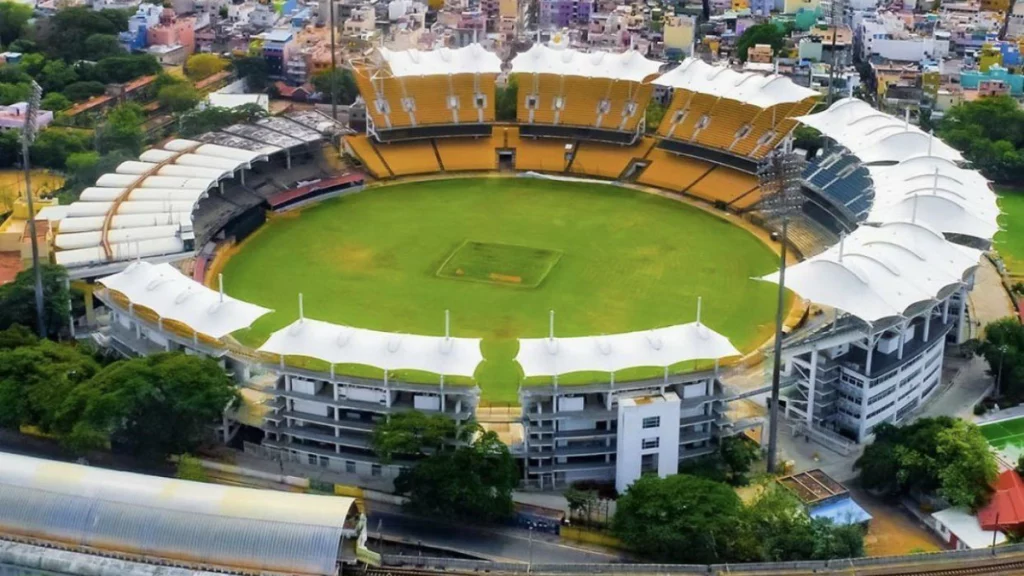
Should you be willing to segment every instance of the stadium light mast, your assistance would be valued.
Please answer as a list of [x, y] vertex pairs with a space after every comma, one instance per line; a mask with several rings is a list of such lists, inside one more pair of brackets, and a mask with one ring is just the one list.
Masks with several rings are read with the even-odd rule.
[[780, 261], [771, 389], [771, 397], [767, 467], [768, 473], [775, 473], [777, 466], [778, 430], [783, 318], [784, 314], [785, 278], [788, 238], [788, 227], [791, 216], [800, 210], [803, 200], [800, 183], [805, 161], [791, 151], [789, 141], [783, 148], [774, 150], [758, 166], [758, 175], [762, 197], [762, 211], [781, 220], [780, 253]]
[[331, 103], [332, 119], [337, 123], [337, 88], [336, 84], [337, 80], [336, 59], [336, 34], [335, 13], [336, 11], [335, 0], [327, 0], [330, 7], [330, 26], [331, 30], [330, 34], [331, 44], [331, 79], [330, 83], [331, 95]]
[[33, 198], [31, 182], [30, 147], [35, 139], [37, 132], [36, 116], [39, 109], [42, 89], [34, 80], [31, 84], [31, 95], [29, 99], [21, 136], [22, 144], [24, 176], [26, 191], [26, 201], [28, 212], [28, 226], [31, 243], [32, 264], [34, 272], [35, 296], [37, 319], [37, 330], [40, 338], [46, 338], [42, 273], [39, 257], [39, 251]]
[[831, 63], [829, 73], [829, 83], [826, 106], [831, 106], [834, 100], [834, 90], [837, 60], [836, 47], [839, 27], [844, 24], [844, 19], [846, 4], [846, 0], [830, 0], [829, 9], [829, 17], [832, 28], [831, 49]]

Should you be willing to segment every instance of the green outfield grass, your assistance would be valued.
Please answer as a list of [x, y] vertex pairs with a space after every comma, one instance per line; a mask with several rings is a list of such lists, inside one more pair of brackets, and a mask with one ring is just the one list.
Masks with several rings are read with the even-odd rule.
[[[703, 296], [703, 322], [729, 336], [740, 349], [752, 349], [772, 333], [775, 286], [751, 279], [776, 269], [776, 256], [753, 235], [728, 221], [687, 205], [649, 194], [603, 185], [511, 178], [479, 178], [400, 184], [362, 192], [272, 220], [248, 240], [224, 268], [225, 288], [231, 295], [276, 310], [236, 336], [247, 345], [260, 345], [271, 332], [297, 319], [297, 293], [303, 292], [306, 317], [378, 330], [443, 335], [444, 309], [451, 309], [453, 336], [482, 337], [485, 360], [475, 375], [487, 402], [515, 403], [521, 374], [513, 359], [518, 347], [515, 337], [543, 337], [548, 331], [548, 310], [556, 310], [556, 335], [577, 336], [655, 328], [694, 320], [697, 296]], [[607, 379], [607, 374], [579, 374], [560, 377], [563, 384]], [[659, 369], [641, 369], [615, 375], [618, 380], [661, 374]], [[367, 367], [344, 367], [353, 375], [380, 375]], [[400, 373], [399, 377], [436, 381], [436, 376]], [[531, 287], [492, 279], [518, 276]], [[482, 276], [488, 281], [464, 282], [466, 275]], [[463, 278], [449, 277], [461, 266]]]
[[998, 451], [1005, 461], [1014, 465], [1018, 462], [1019, 457], [1024, 455], [1024, 416], [987, 424], [980, 425], [980, 430], [990, 445]]
[[1024, 275], [1024, 189], [1003, 187], [996, 186], [996, 191], [999, 196], [998, 200], [1001, 211], [1000, 222], [1002, 229], [995, 237], [995, 245], [1012, 275]]

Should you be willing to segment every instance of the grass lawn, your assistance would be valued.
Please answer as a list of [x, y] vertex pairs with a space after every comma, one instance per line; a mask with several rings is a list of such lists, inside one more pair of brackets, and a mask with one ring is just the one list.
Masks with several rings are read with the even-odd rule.
[[[727, 221], [675, 201], [612, 186], [528, 179], [482, 178], [399, 184], [329, 201], [300, 212], [275, 218], [250, 238], [224, 268], [225, 288], [231, 295], [276, 310], [236, 336], [245, 344], [259, 346], [271, 332], [297, 319], [297, 293], [303, 292], [306, 317], [337, 323], [388, 331], [442, 335], [445, 309], [451, 309], [453, 336], [482, 337], [485, 361], [475, 374], [486, 402], [516, 403], [521, 374], [514, 360], [518, 338], [547, 335], [549, 309], [556, 310], [556, 335], [573, 336], [621, 332], [665, 326], [695, 320], [697, 296], [703, 296], [702, 321], [730, 337], [738, 348], [751, 349], [771, 334], [775, 285], [750, 279], [776, 269], [776, 256], [753, 235]], [[562, 376], [561, 383], [608, 379], [606, 373]], [[661, 374], [660, 368], [617, 374], [617, 380]], [[345, 367], [351, 374], [380, 376], [368, 367]], [[436, 381], [436, 376], [399, 374], [403, 377]], [[465, 281], [468, 275], [484, 281]]]
[[1000, 224], [1003, 229], [995, 235], [995, 245], [1011, 274], [1016, 275], [1024, 275], [1024, 189], [995, 186], [998, 197], [998, 201], [1001, 211]]

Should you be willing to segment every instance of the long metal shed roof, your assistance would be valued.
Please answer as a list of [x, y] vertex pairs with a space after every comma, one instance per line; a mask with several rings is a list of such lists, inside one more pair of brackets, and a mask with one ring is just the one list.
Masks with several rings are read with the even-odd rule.
[[135, 555], [178, 560], [198, 564], [251, 570], [317, 575], [334, 574], [343, 533], [353, 528], [344, 523], [358, 513], [353, 498], [309, 495], [207, 484], [143, 475], [0, 453], [0, 532]]

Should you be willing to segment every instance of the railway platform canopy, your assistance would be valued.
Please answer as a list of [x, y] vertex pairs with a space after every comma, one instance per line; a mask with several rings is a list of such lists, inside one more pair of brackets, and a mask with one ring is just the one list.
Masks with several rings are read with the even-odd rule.
[[339, 562], [354, 562], [356, 548], [363, 544], [365, 520], [361, 517], [353, 498], [311, 495], [208, 484], [116, 471], [0, 452], [0, 536], [106, 555], [215, 571], [328, 575], [337, 573]]

